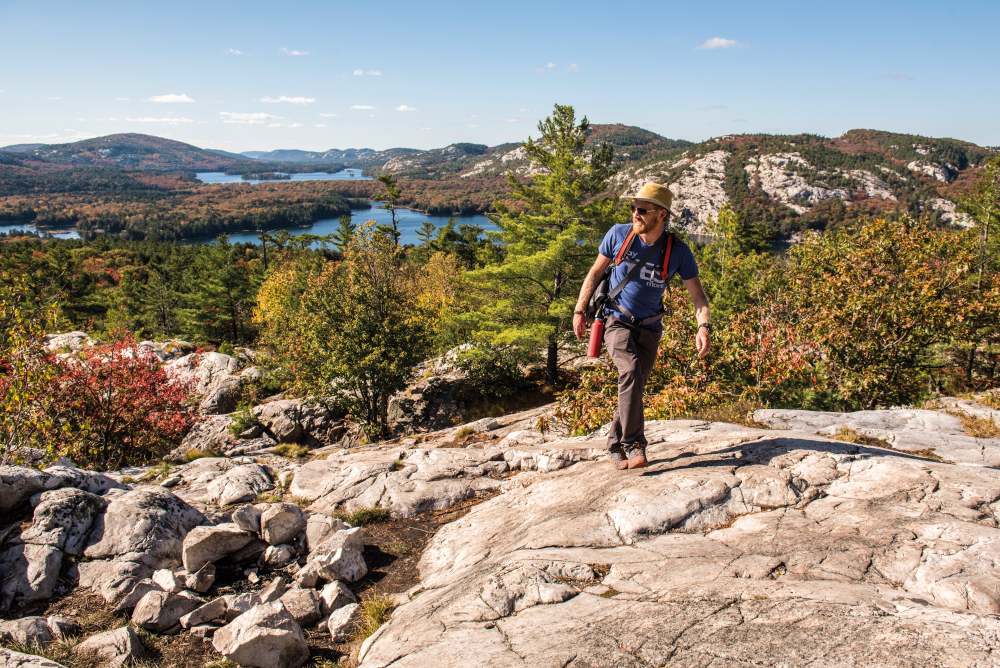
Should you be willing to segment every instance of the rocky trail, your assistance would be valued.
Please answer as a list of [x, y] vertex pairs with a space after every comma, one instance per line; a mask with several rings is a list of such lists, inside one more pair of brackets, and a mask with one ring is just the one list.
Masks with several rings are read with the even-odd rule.
[[[548, 406], [362, 447], [345, 443], [340, 428], [294, 400], [257, 406], [253, 426], [236, 438], [228, 434], [229, 414], [214, 415], [175, 454], [176, 464], [113, 472], [83, 471], [65, 462], [43, 469], [0, 466], [0, 664], [15, 666], [165, 665], [202, 667], [225, 659], [243, 666], [357, 665], [363, 668], [418, 666], [803, 666], [1000, 666], [1000, 413], [975, 400], [943, 399], [932, 409], [897, 409], [845, 414], [757, 410], [753, 426], [681, 420], [648, 423], [650, 466], [618, 472], [607, 462], [600, 434], [570, 439], [553, 427]], [[289, 434], [312, 447], [304, 458], [288, 458], [275, 449]], [[393, 609], [382, 626], [370, 621], [372, 600]], [[990, 437], [970, 435], [970, 421], [993, 426]], [[198, 449], [226, 454], [183, 461], [183, 452]]]

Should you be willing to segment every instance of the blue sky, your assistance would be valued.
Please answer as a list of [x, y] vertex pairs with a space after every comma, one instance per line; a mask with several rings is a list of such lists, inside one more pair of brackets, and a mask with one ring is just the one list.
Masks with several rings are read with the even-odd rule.
[[861, 127], [964, 139], [987, 145], [1000, 145], [1000, 43], [994, 31], [1000, 23], [1000, 3], [995, 0], [940, 2], [610, 2], [349, 2], [342, 0], [303, 2], [65, 2], [0, 0], [0, 144], [68, 141], [118, 132], [143, 132], [226, 150], [411, 146], [425, 149], [464, 140], [490, 144], [526, 139], [556, 102], [572, 104], [594, 122], [619, 122], [643, 127], [670, 137], [699, 140], [732, 132], [812, 132], [830, 136]]

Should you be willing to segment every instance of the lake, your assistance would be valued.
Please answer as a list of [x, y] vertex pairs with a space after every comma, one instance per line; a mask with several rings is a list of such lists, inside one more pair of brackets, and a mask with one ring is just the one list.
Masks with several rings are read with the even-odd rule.
[[345, 169], [336, 173], [324, 172], [291, 173], [289, 179], [270, 179], [266, 180], [252, 179], [245, 179], [239, 174], [227, 174], [223, 172], [199, 172], [194, 175], [200, 181], [207, 184], [217, 184], [240, 183], [248, 184], [275, 183], [302, 181], [373, 180], [371, 176], [365, 176], [360, 169]]
[[[34, 233], [39, 231], [34, 224], [28, 223], [12, 223], [8, 224], [0, 224], [0, 234], [6, 234], [16, 232], [30, 232]], [[80, 237], [77, 231], [69, 228], [63, 229], [46, 229], [40, 230], [46, 233], [53, 238], [64, 239], [79, 239]]]
[[[397, 208], [397, 219], [401, 237], [401, 243], [415, 245], [420, 243], [417, 231], [424, 221], [429, 221], [437, 228], [443, 227], [449, 220], [449, 216], [431, 215], [405, 208]], [[382, 207], [381, 203], [372, 201], [368, 209], [357, 209], [352, 211], [352, 221], [356, 226], [373, 219], [379, 224], [391, 225], [391, 215]], [[328, 218], [319, 220], [308, 226], [287, 229], [292, 236], [307, 234], [326, 235], [335, 232], [339, 224], [339, 218]], [[484, 215], [455, 216], [456, 228], [463, 224], [476, 225], [488, 230], [497, 230], [496, 226]], [[248, 243], [259, 245], [260, 241], [257, 232], [233, 232], [227, 235], [231, 243]], [[33, 223], [20, 223], [0, 224], [0, 234], [16, 232], [35, 232], [39, 231]], [[47, 232], [51, 237], [61, 239], [80, 239], [78, 232], [73, 229], [41, 230]], [[184, 243], [206, 244], [214, 241], [214, 237], [181, 240]], [[312, 248], [320, 247], [320, 243], [313, 243]], [[276, 230], [268, 230], [273, 234]]]
[[[397, 221], [401, 236], [401, 243], [415, 245], [421, 243], [416, 233], [424, 221], [429, 221], [437, 228], [443, 227], [449, 220], [449, 216], [431, 215], [409, 209], [396, 207]], [[370, 202], [370, 208], [353, 210], [351, 217], [353, 224], [359, 225], [373, 219], [379, 224], [391, 225], [391, 216], [379, 202]], [[320, 219], [309, 226], [287, 229], [292, 236], [307, 234], [326, 235], [335, 232], [339, 225], [339, 218]], [[497, 230], [496, 226], [484, 215], [455, 216], [456, 228], [463, 224], [475, 225], [488, 230]], [[259, 245], [260, 241], [257, 232], [234, 232], [227, 235], [230, 243], [250, 243]], [[195, 243], [210, 243], [215, 239], [208, 238], [189, 241]], [[314, 248], [321, 244], [313, 244]]]

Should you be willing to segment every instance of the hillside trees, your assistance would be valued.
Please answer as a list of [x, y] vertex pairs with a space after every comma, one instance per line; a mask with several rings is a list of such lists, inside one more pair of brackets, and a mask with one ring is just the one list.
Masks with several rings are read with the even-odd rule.
[[559, 336], [568, 330], [578, 287], [594, 257], [601, 237], [613, 220], [616, 204], [601, 196], [612, 172], [613, 152], [609, 145], [584, 148], [589, 124], [586, 116], [578, 122], [572, 106], [556, 104], [551, 116], [539, 123], [539, 140], [529, 139], [522, 145], [538, 172], [526, 182], [510, 175], [509, 182], [516, 208], [500, 201], [492, 218], [500, 229], [498, 236], [505, 246], [503, 260], [473, 272], [470, 276], [483, 297], [476, 314], [478, 335], [493, 344], [502, 345], [514, 344], [525, 349], [544, 348], [546, 352], [546, 377], [552, 383], [557, 381]]

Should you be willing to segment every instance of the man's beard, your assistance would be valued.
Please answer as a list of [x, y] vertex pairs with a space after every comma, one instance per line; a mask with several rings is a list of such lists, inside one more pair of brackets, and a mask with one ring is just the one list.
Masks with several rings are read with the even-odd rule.
[[654, 221], [649, 221], [643, 218], [639, 218], [637, 222], [634, 218], [632, 222], [634, 232], [640, 234], [646, 233], [651, 231], [657, 227], [658, 222]]

